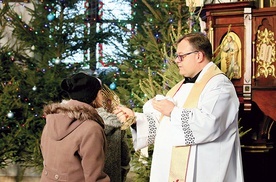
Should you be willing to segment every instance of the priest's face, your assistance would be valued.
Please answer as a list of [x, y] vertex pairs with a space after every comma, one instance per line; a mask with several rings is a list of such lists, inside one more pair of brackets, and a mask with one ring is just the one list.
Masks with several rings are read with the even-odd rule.
[[175, 61], [179, 68], [179, 73], [185, 77], [194, 77], [198, 72], [198, 63], [199, 51], [193, 48], [187, 40], [184, 39], [178, 44], [177, 49]]

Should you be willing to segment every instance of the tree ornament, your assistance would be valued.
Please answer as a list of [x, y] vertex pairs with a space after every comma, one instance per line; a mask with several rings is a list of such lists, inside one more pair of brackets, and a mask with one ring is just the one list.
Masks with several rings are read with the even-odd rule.
[[11, 119], [12, 118], [14, 117], [14, 113], [11, 111], [9, 111], [7, 115], [7, 117]]
[[139, 55], [140, 53], [141, 52], [137, 49], [133, 52], [135, 56], [136, 55]]
[[56, 64], [60, 64], [61, 61], [58, 56], [55, 60], [54, 58], [54, 63]]
[[32, 90], [35, 91], [37, 90], [37, 87], [35, 86], [33, 86]]
[[111, 90], [115, 90], [116, 88], [116, 84], [113, 82], [112, 82], [109, 87], [110, 87]]
[[55, 14], [51, 13], [47, 15], [47, 19], [50, 21], [53, 21], [55, 18]]

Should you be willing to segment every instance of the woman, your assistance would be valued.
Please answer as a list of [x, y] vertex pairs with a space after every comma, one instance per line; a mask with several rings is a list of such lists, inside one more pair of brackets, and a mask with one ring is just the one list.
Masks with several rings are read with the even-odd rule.
[[106, 92], [95, 99], [95, 100], [92, 104], [104, 121], [105, 126], [104, 130], [107, 140], [107, 149], [105, 165], [104, 170], [110, 178], [112, 182], [125, 182], [127, 174], [130, 169], [130, 155], [126, 135], [126, 130], [122, 130], [122, 123], [118, 119], [116, 115], [112, 113], [112, 109], [105, 105], [105, 107], [103, 103], [110, 101], [106, 89], [103, 89], [102, 92]]
[[62, 81], [61, 88], [68, 93], [70, 100], [63, 101], [60, 103], [56, 103], [50, 104], [44, 107], [44, 112], [46, 119], [46, 124], [43, 130], [41, 141], [41, 149], [44, 162], [44, 166], [40, 182], [59, 181], [82, 182], [109, 182], [110, 178], [103, 171], [105, 159], [106, 143], [106, 139], [104, 131], [104, 122], [95, 109], [92, 104], [96, 99], [101, 98], [101, 82], [96, 78], [83, 73], [78, 73]]
[[105, 123], [105, 129], [104, 129], [107, 140], [107, 149], [105, 165], [104, 171], [107, 173], [110, 178], [112, 182], [125, 182], [128, 171], [129, 173], [130, 167], [129, 163], [130, 161], [130, 155], [128, 145], [127, 143], [126, 130], [121, 130], [122, 124], [118, 119], [117, 116], [113, 114], [108, 112], [102, 107], [99, 108], [97, 108], [97, 110], [99, 114], [103, 119]]

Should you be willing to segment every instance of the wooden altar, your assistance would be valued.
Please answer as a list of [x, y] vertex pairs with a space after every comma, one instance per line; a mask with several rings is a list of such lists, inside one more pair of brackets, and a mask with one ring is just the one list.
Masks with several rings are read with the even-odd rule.
[[[209, 37], [214, 49], [221, 46], [222, 52], [220, 67], [226, 71], [231, 70], [235, 73], [232, 81], [235, 87], [241, 103], [240, 112], [241, 126], [243, 126], [243, 130], [253, 129], [241, 139], [244, 168], [245, 182], [276, 181], [276, 175], [274, 171], [276, 164], [276, 69], [276, 50], [275, 46], [276, 34], [276, 7], [269, 7], [259, 8], [255, 1], [241, 1], [240, 2], [213, 4], [208, 4], [204, 5], [201, 17], [206, 23], [206, 32]], [[228, 49], [224, 50], [225, 45]]]

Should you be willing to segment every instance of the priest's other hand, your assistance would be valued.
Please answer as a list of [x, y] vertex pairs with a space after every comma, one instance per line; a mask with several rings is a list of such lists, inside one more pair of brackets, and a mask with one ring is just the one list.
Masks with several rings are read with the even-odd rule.
[[171, 101], [167, 99], [160, 100], [156, 100], [155, 97], [152, 101], [152, 104], [154, 108], [155, 109], [161, 113], [166, 116], [170, 116], [170, 115], [172, 111], [175, 106], [175, 104]]

